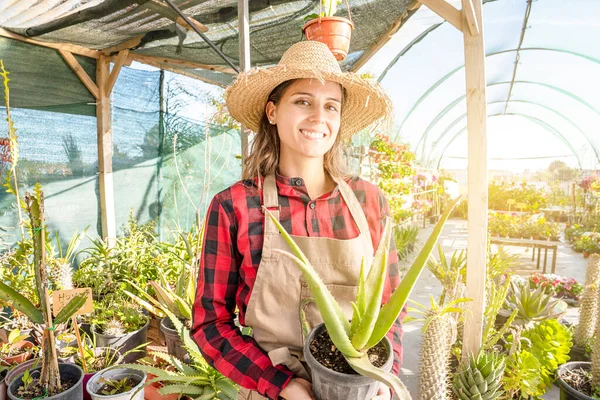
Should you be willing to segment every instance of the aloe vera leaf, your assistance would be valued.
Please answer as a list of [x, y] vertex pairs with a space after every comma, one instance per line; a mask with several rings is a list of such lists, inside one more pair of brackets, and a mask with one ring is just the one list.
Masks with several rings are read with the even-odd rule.
[[126, 290], [122, 291], [127, 295], [133, 300], [148, 311], [149, 312], [160, 318], [164, 318], [166, 314], [161, 310], [148, 302], [133, 294]]
[[387, 303], [381, 309], [371, 337], [367, 343], [366, 348], [372, 347], [380, 341], [391, 328], [400, 313], [406, 302], [435, 245], [450, 214], [462, 197], [463, 196], [459, 196], [452, 202], [440, 218], [427, 241], [412, 265], [395, 290]]
[[279, 249], [272, 250], [289, 258], [297, 264], [301, 270], [308, 284], [325, 324], [325, 326], [334, 345], [345, 355], [352, 357], [360, 357], [362, 354], [353, 347], [346, 331], [341, 323], [335, 308], [339, 306], [331, 294], [312, 267], [302, 262], [302, 260], [290, 253]]
[[195, 395], [199, 395], [203, 393], [204, 389], [200, 386], [181, 384], [176, 385], [168, 385], [161, 388], [158, 391], [159, 394], [165, 396], [171, 394], [182, 394], [190, 396]]
[[179, 317], [182, 317], [179, 314], [179, 310], [176, 304], [171, 292], [167, 289], [164, 288], [155, 281], [150, 281], [149, 284], [153, 287], [160, 302], [163, 306], [173, 312]]
[[396, 376], [379, 368], [374, 367], [369, 360], [367, 355], [358, 358], [350, 357], [345, 357], [349, 365], [359, 374], [376, 380], [385, 384], [389, 387], [393, 389], [399, 400], [412, 400], [411, 396], [409, 392], [398, 376]]
[[[330, 304], [334, 312], [347, 335], [349, 335], [350, 329], [350, 324], [342, 310], [328, 290], [326, 289], [324, 284], [302, 251], [279, 222], [268, 209], [264, 208], [265, 213], [267, 214], [276, 226], [286, 242], [290, 247], [296, 256], [301, 262], [301, 270], [309, 272], [311, 275], [312, 281], [319, 283], [323, 288], [319, 290], [325, 289], [326, 295], [329, 294], [332, 303]], [[310, 290], [314, 292], [312, 286]], [[321, 306], [319, 306], [319, 310], [321, 310]]]
[[0, 300], [5, 302], [24, 314], [33, 322], [37, 324], [44, 324], [44, 319], [40, 310], [33, 305], [28, 299], [2, 282], [0, 282]]
[[[368, 288], [370, 294], [369, 295], [367, 307], [359, 326], [355, 334], [352, 338], [352, 344], [357, 349], [362, 350], [367, 343], [371, 336], [380, 311], [383, 291], [385, 283], [385, 277], [387, 270], [387, 251], [388, 246], [384, 246], [384, 253], [382, 259], [377, 259], [378, 262], [382, 264], [382, 267], [378, 268], [379, 276], [376, 276], [375, 285], [372, 287]], [[372, 270], [377, 268], [372, 267]]]
[[352, 303], [353, 309], [354, 310], [351, 325], [349, 336], [352, 337], [358, 328], [360, 322], [366, 308], [365, 283], [365, 258], [363, 257], [361, 261], [361, 265], [358, 284], [358, 288], [357, 292], [356, 301]]
[[60, 311], [56, 316], [53, 322], [56, 325], [60, 324], [66, 321], [86, 303], [87, 297], [85, 294], [81, 294], [72, 298]]

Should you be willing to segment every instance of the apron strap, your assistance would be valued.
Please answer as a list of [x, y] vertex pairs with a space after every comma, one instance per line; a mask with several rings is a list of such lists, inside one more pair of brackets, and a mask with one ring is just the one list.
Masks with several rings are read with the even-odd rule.
[[370, 239], [370, 232], [368, 222], [362, 207], [356, 196], [351, 188], [343, 179], [337, 178], [333, 178], [337, 183], [342, 197], [347, 205], [354, 220], [359, 228], [360, 234], [364, 235], [366, 234]]

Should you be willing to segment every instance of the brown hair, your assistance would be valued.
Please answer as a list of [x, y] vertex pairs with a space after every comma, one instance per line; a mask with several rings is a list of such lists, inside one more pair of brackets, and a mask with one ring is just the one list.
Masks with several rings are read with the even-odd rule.
[[[256, 177], [260, 178], [274, 173], [279, 165], [280, 149], [280, 141], [276, 125], [270, 125], [265, 109], [263, 110], [259, 130], [254, 137], [250, 153], [244, 162], [242, 174], [242, 179], [251, 179]], [[343, 143], [341, 139], [342, 135], [339, 131], [337, 137], [332, 147], [324, 156], [324, 168], [331, 176], [343, 178], [349, 176], [348, 168], [343, 157]], [[276, 105], [278, 105], [285, 92], [296, 79], [286, 81], [277, 86], [269, 95], [266, 105], [270, 100]], [[342, 113], [343, 111], [343, 102], [345, 95], [345, 91], [342, 86]]]

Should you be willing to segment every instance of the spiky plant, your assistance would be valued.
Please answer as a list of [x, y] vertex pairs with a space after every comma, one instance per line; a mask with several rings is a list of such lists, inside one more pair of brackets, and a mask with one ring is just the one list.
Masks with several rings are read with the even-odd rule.
[[33, 241], [34, 257], [35, 288], [40, 302], [39, 308], [35, 306], [31, 301], [4, 283], [0, 281], [0, 299], [10, 304], [29, 318], [36, 324], [43, 324], [44, 328], [41, 345], [42, 351], [41, 373], [39, 377], [39, 384], [51, 396], [61, 392], [61, 384], [58, 366], [57, 352], [55, 346], [55, 339], [54, 326], [66, 322], [74, 313], [82, 307], [86, 300], [84, 295], [74, 297], [53, 319], [49, 298], [45, 238], [44, 197], [40, 185], [36, 184], [33, 196], [27, 192], [25, 196], [25, 203], [30, 220], [31, 233]]
[[110, 336], [121, 336], [125, 334], [125, 329], [123, 323], [119, 320], [115, 319], [111, 319], [106, 322], [105, 328], [103, 330], [103, 334]]
[[420, 351], [420, 369], [419, 390], [421, 399], [432, 400], [444, 400], [448, 398], [449, 391], [448, 384], [450, 377], [450, 364], [452, 347], [456, 340], [458, 317], [464, 310], [459, 306], [470, 299], [460, 298], [454, 300], [443, 306], [437, 303], [431, 295], [429, 309], [425, 309], [424, 305], [417, 304], [420, 309], [413, 308], [409, 310], [423, 314], [424, 322], [422, 330], [423, 336]]
[[471, 355], [468, 361], [462, 365], [458, 372], [453, 376], [452, 390], [457, 399], [462, 400], [492, 400], [499, 399], [504, 393], [502, 386], [502, 379], [504, 374], [505, 366], [504, 356], [496, 353], [486, 353], [481, 350], [477, 357]]
[[410, 394], [398, 377], [373, 366], [368, 358], [367, 351], [379, 343], [391, 328], [401, 312], [440, 235], [448, 216], [460, 199], [460, 196], [450, 205], [434, 228], [432, 233], [412, 265], [385, 305], [381, 306], [387, 265], [387, 258], [393, 223], [387, 218], [384, 231], [370, 269], [365, 278], [364, 257], [360, 270], [356, 300], [352, 304], [354, 312], [350, 323], [335, 299], [316, 272], [308, 259], [278, 220], [264, 207], [265, 212], [277, 227], [282, 236], [291, 248], [294, 254], [281, 250], [275, 250], [296, 263], [307, 282], [324, 322], [327, 331], [333, 343], [348, 363], [357, 373], [381, 382], [392, 388], [401, 400], [410, 399]]
[[515, 324], [526, 325], [532, 322], [537, 322], [553, 318], [557, 318], [564, 310], [559, 307], [567, 304], [560, 300], [553, 300], [551, 296], [544, 293], [545, 288], [541, 286], [534, 290], [531, 289], [529, 280], [525, 283], [521, 285], [511, 281], [511, 287], [508, 295], [505, 301], [505, 309], [512, 310], [518, 310], [515, 320]]
[[593, 336], [596, 325], [599, 306], [598, 299], [600, 295], [599, 281], [600, 279], [600, 254], [592, 254], [589, 259], [586, 271], [585, 285], [580, 304], [580, 314], [579, 323], [576, 328], [573, 339], [575, 346], [585, 347], [589, 343]]
[[[595, 340], [593, 349], [592, 354], [592, 388], [596, 388], [600, 387], [600, 318], [596, 320], [595, 332], [595, 336], [596, 340]], [[600, 303], [600, 294], [596, 300]]]

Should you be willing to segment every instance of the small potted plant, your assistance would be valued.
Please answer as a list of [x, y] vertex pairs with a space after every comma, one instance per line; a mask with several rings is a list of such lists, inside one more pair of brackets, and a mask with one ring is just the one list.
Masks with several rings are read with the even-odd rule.
[[58, 364], [54, 328], [58, 324], [65, 322], [85, 304], [85, 296], [77, 296], [70, 300], [54, 318], [52, 314], [48, 292], [48, 282], [46, 261], [45, 228], [43, 194], [40, 186], [36, 185], [34, 195], [26, 194], [25, 203], [30, 219], [31, 234], [33, 241], [34, 255], [33, 259], [37, 297], [40, 303], [38, 308], [27, 298], [4, 283], [0, 281], [0, 298], [25, 315], [34, 323], [44, 326], [41, 347], [41, 368], [29, 370], [17, 377], [8, 387], [8, 396], [12, 399], [29, 399], [44, 396], [49, 399], [68, 399], [72, 396], [81, 397], [83, 390], [82, 386], [83, 372], [79, 367], [69, 364]]
[[145, 346], [150, 318], [145, 315], [135, 306], [128, 304], [112, 304], [98, 310], [97, 314], [91, 319], [92, 323], [91, 330], [96, 344], [100, 347], [106, 347], [117, 348], [123, 353], [127, 352], [135, 348], [139, 349], [143, 347], [141, 351], [133, 352], [124, 357], [124, 362], [132, 362], [145, 356]]
[[[401, 312], [412, 289], [425, 265], [450, 213], [461, 197], [458, 197], [448, 208], [441, 217], [418, 256], [385, 305], [381, 306], [392, 227], [392, 223], [388, 219], [371, 267], [366, 277], [364, 261], [359, 276], [357, 297], [353, 305], [354, 313], [350, 322], [335, 299], [329, 291], [304, 254], [276, 218], [265, 208], [265, 213], [270, 217], [294, 253], [278, 250], [278, 252], [294, 261], [300, 269], [308, 284], [324, 322], [311, 330], [304, 344], [304, 356], [311, 370], [313, 390], [317, 399], [337, 400], [358, 399], [370, 399], [375, 395], [381, 382], [393, 389], [400, 400], [411, 399], [410, 394], [399, 378], [389, 372], [392, 365], [392, 347], [386, 335]], [[331, 353], [342, 356], [346, 363], [359, 375], [338, 372], [331, 367], [336, 364], [331, 357]], [[328, 352], [319, 351], [329, 341], [330, 341]]]
[[[341, 0], [320, 0], [320, 9], [319, 14], [314, 13], [305, 17], [305, 24], [303, 28], [303, 32], [307, 40], [312, 40], [324, 43], [328, 46], [338, 61], [344, 60], [347, 56], [350, 44], [351, 32], [354, 28], [354, 23], [349, 19], [334, 16], [337, 9], [337, 5], [341, 4]], [[349, 17], [350, 17], [349, 5], [346, 1]]]
[[93, 375], [87, 383], [86, 388], [93, 400], [144, 400], [144, 390], [137, 390], [142, 388], [146, 380], [146, 373], [128, 368], [109, 368], [100, 371]]
[[1, 365], [8, 366], [15, 364], [20, 364], [32, 357], [35, 347], [34, 343], [24, 340], [30, 335], [21, 335], [19, 330], [15, 329], [9, 333], [7, 342], [0, 345], [0, 355]]

